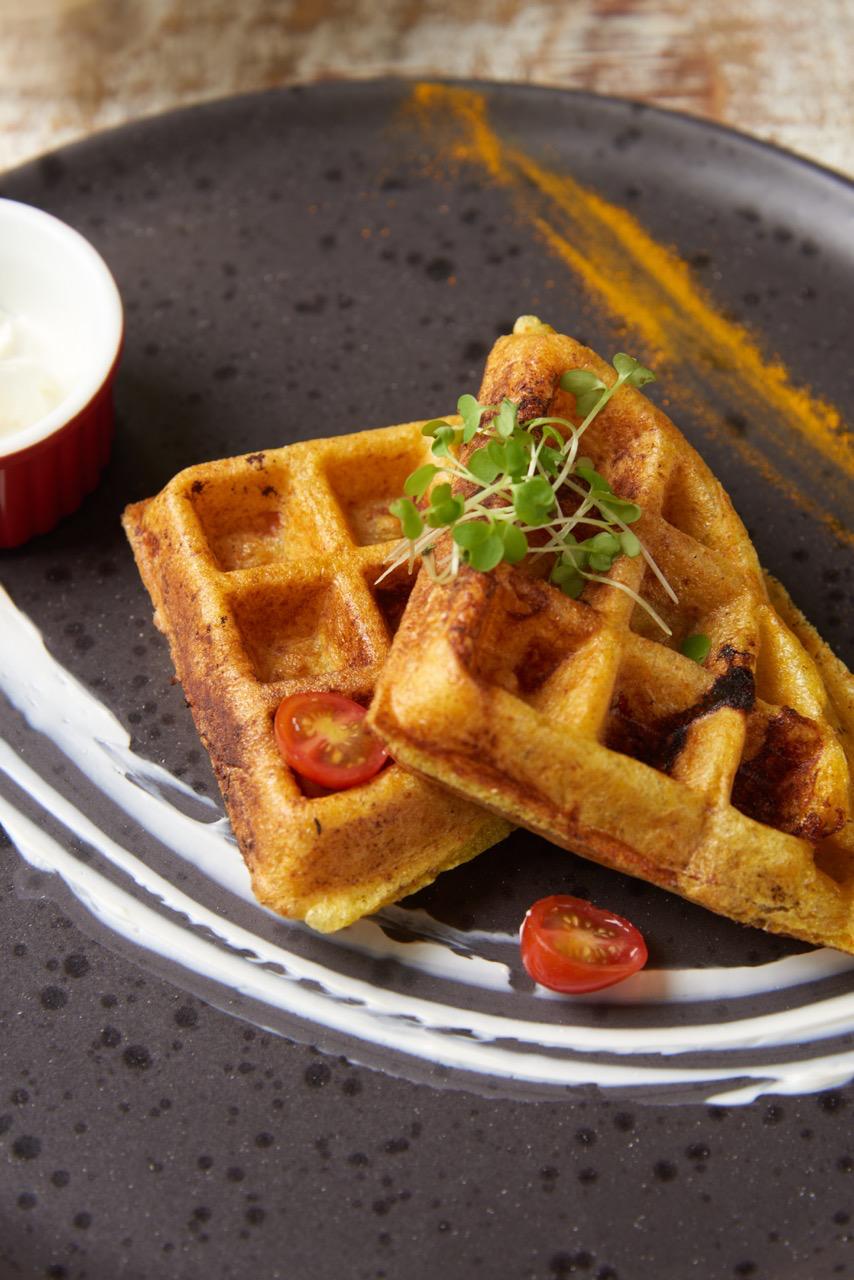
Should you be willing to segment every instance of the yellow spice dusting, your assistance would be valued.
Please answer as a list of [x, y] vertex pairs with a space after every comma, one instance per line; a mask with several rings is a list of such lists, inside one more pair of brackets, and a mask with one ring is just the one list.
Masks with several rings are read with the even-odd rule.
[[[749, 422], [752, 445], [733, 433], [729, 445], [802, 506], [818, 514], [815, 504], [801, 496], [783, 472], [790, 462], [810, 473], [809, 488], [836, 491], [836, 506], [843, 514], [850, 499], [849, 483], [854, 474], [854, 441], [835, 408], [794, 383], [783, 362], [764, 356], [754, 335], [742, 325], [725, 318], [674, 250], [657, 242], [628, 211], [612, 204], [567, 175], [550, 170], [501, 138], [490, 125], [484, 97], [477, 92], [423, 83], [413, 90], [408, 110], [428, 137], [440, 166], [476, 165], [511, 194], [518, 211], [582, 282], [589, 296], [631, 330], [635, 345], [644, 344], [640, 356], [661, 371], [667, 366], [690, 396], [692, 409], [709, 422], [708, 388], [740, 409]], [[850, 539], [840, 522], [829, 517], [836, 533]]]

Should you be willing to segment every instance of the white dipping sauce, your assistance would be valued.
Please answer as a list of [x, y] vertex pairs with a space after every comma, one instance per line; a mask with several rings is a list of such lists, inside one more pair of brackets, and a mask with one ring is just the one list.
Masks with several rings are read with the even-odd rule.
[[24, 316], [7, 312], [0, 307], [0, 437], [32, 425], [45, 416], [65, 397], [66, 389], [54, 371], [57, 364], [49, 339], [39, 327]]

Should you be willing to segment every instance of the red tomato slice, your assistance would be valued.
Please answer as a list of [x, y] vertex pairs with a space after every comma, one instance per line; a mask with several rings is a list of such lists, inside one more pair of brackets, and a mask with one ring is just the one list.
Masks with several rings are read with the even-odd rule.
[[278, 746], [287, 764], [302, 777], [331, 790], [342, 790], [364, 783], [378, 773], [388, 757], [385, 747], [368, 729], [364, 722], [366, 711], [361, 705], [342, 695], [330, 692], [309, 692], [292, 695], [283, 699], [276, 712], [274, 726]]
[[641, 934], [629, 921], [583, 900], [566, 895], [555, 895], [537, 901], [529, 910], [523, 922], [520, 941], [523, 963], [531, 979], [545, 987], [568, 994], [579, 994], [596, 991], [619, 982], [643, 968], [647, 960], [647, 947]]

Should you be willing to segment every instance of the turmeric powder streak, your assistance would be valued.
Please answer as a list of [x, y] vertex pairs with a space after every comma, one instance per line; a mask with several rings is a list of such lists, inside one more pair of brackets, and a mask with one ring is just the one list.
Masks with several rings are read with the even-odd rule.
[[[452, 169], [467, 165], [477, 167], [511, 196], [517, 213], [580, 280], [589, 298], [631, 332], [639, 355], [668, 378], [706, 430], [726, 434], [728, 445], [792, 501], [830, 525], [837, 536], [854, 544], [854, 535], [845, 527], [854, 476], [854, 440], [837, 409], [794, 382], [784, 363], [763, 353], [759, 340], [743, 325], [727, 319], [673, 248], [662, 245], [626, 210], [611, 203], [568, 175], [548, 169], [517, 147], [505, 142], [490, 125], [483, 94], [442, 85], [422, 84], [414, 88], [406, 113], [429, 139], [438, 163]], [[729, 402], [750, 425], [751, 444], [730, 424], [720, 406]], [[801, 492], [795, 476], [810, 493], [822, 493], [822, 507]]]

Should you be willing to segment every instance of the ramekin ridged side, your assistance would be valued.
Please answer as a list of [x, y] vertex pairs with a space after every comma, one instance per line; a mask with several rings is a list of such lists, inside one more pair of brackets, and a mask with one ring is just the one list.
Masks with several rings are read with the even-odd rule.
[[77, 415], [57, 431], [39, 443], [17, 453], [0, 457], [0, 548], [10, 548], [20, 545], [35, 535], [48, 532], [65, 516], [73, 512], [95, 487], [109, 458], [114, 426], [112, 373], [92, 399]]

